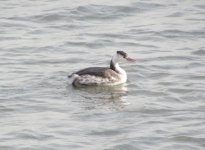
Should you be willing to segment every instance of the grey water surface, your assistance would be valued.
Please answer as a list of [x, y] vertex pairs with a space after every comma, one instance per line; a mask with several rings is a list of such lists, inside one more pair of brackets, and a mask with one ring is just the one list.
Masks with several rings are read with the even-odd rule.
[[[205, 0], [120, 0], [115, 1], [107, 0], [0, 0], [0, 150], [7, 150], [138, 150], [205, 150]], [[126, 71], [128, 75], [128, 80], [126, 84], [112, 87], [73, 88], [68, 82], [67, 75], [84, 67], [101, 66], [108, 66], [111, 57], [118, 50], [124, 50], [131, 56], [137, 59], [136, 63], [124, 63], [120, 64]]]

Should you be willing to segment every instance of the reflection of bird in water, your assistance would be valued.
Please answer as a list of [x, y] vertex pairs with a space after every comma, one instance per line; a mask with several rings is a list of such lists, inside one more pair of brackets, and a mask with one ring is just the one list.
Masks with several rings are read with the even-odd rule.
[[118, 62], [125, 60], [132, 62], [136, 61], [135, 60], [131, 58], [129, 58], [125, 52], [121, 51], [117, 51], [117, 52], [112, 58], [110, 63], [110, 67], [92, 67], [83, 69], [79, 71], [75, 72], [68, 76], [71, 80], [72, 85], [77, 87], [78, 86], [100, 85], [116, 85], [124, 83], [127, 81], [127, 75], [125, 71], [119, 66]]
[[127, 92], [127, 88], [126, 85], [122, 84], [118, 85], [112, 86], [89, 86], [85, 88], [78, 88], [76, 89], [82, 91], [92, 94], [96, 93], [94, 94], [103, 93], [125, 93]]
[[[110, 109], [114, 108], [115, 109], [120, 109], [125, 107], [128, 103], [126, 97], [127, 99], [127, 85], [125, 84], [119, 84], [121, 85], [111, 86], [89, 86], [85, 88], [73, 88], [70, 86], [67, 87], [70, 95], [72, 96], [70, 97], [78, 97], [77, 100], [83, 102], [84, 105], [86, 105], [87, 109], [90, 109], [98, 107], [109, 107]], [[73, 92], [70, 92], [71, 91]]]

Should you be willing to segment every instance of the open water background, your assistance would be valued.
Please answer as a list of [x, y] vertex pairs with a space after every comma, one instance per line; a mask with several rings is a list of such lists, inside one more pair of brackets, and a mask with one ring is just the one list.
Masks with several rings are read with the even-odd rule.
[[[0, 150], [66, 150], [70, 149], [81, 150], [169, 150], [177, 149], [184, 150], [205, 150], [205, 0], [157, 0], [120, 0], [116, 1], [106, 0], [61, 0], [57, 1], [51, 0], [0, 0]], [[108, 66], [111, 57], [117, 50], [124, 50], [132, 57], [137, 58], [137, 62], [133, 64], [120, 64], [128, 73], [128, 82], [124, 85], [108, 88], [93, 88], [75, 89], [67, 83], [67, 75], [81, 68], [93, 66]]]

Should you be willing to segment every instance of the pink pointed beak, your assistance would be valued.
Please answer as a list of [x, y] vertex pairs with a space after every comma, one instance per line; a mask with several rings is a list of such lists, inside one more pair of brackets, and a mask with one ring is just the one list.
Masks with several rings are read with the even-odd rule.
[[135, 62], [137, 60], [129, 57], [127, 57], [126, 60], [130, 62]]

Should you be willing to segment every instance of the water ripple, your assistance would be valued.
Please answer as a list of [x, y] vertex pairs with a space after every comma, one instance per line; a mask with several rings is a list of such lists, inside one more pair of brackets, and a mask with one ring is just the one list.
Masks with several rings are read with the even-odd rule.
[[[157, 149], [161, 150], [168, 149], [204, 149], [205, 122], [204, 118], [205, 108], [204, 101], [205, 77], [204, 72], [205, 61], [204, 40], [205, 36], [204, 19], [204, 10], [205, 6], [203, 1], [143, 1], [126, 1], [122, 0], [116, 1], [101, 0], [97, 1], [90, 0], [86, 1], [77, 0], [73, 1], [61, 1], [43, 0], [38, 2], [22, 0], [23, 1], [2, 1], [0, 7], [1, 33], [0, 66], [0, 116], [1, 136], [0, 149], [83, 149], [87, 150], [105, 149], [109, 150], [116, 149], [143, 149], [150, 150]], [[105, 87], [75, 88], [67, 83], [67, 75], [81, 68], [100, 66], [109, 66], [110, 59], [116, 50], [124, 50], [132, 57], [137, 59], [136, 63], [119, 63], [127, 71], [128, 83], [115, 87]]]

